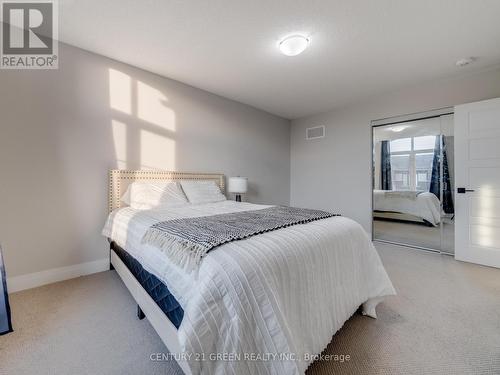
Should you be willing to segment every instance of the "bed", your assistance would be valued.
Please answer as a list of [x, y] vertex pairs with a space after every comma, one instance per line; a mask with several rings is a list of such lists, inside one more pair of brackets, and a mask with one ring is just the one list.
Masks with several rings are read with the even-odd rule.
[[[143, 243], [142, 239], [147, 229], [160, 221], [266, 209], [270, 206], [224, 201], [163, 209], [139, 210], [122, 206], [120, 199], [127, 185], [134, 181], [154, 181], [207, 180], [214, 181], [224, 192], [224, 176], [220, 174], [203, 174], [112, 170], [110, 174], [110, 215], [102, 233], [111, 241], [111, 263], [160, 337], [186, 374], [224, 373], [253, 374], [267, 373], [284, 374], [302, 374], [318, 354], [322, 352], [347, 319], [361, 307], [364, 314], [376, 318], [376, 305], [386, 296], [396, 293], [377, 253], [367, 235], [360, 225], [347, 218], [338, 216], [283, 228], [225, 244], [207, 254], [196, 273], [188, 273], [168, 259], [157, 247]], [[158, 294], [169, 297], [173, 305], [165, 307], [164, 299], [158, 304]], [[176, 311], [180, 321], [168, 317], [168, 310]], [[131, 259], [136, 262], [134, 267], [130, 265]]]
[[373, 214], [374, 218], [389, 219], [413, 222], [423, 223], [430, 226], [437, 226], [440, 222], [441, 218], [440, 211], [440, 201], [434, 194], [429, 192], [407, 191], [398, 191], [392, 190], [388, 191], [380, 190], [373, 190]]

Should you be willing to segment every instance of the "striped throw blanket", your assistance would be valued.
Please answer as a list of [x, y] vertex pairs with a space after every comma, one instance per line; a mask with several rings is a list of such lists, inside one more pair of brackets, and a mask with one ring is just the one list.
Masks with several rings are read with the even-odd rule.
[[268, 208], [257, 210], [223, 214], [201, 217], [177, 219], [160, 222], [150, 227], [143, 237], [142, 242], [159, 248], [176, 264], [190, 272], [198, 266], [205, 255], [210, 251], [219, 246], [232, 241], [241, 240], [259, 234], [295, 225], [302, 224], [338, 215], [323, 211], [281, 206], [276, 206]]

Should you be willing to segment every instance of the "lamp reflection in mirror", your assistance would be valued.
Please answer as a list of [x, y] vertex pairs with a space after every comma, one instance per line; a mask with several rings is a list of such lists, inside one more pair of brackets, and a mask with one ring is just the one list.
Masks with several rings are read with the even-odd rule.
[[241, 194], [245, 194], [247, 192], [248, 186], [248, 179], [245, 177], [241, 177], [237, 176], [239, 177], [229, 177], [227, 183], [227, 189], [229, 193], [234, 193], [235, 195], [235, 199], [237, 202], [241, 202]]

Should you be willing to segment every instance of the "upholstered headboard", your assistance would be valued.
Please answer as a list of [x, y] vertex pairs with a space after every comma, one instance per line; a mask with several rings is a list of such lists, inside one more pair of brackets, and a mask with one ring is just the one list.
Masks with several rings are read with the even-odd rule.
[[220, 188], [223, 193], [225, 189], [225, 180], [223, 174], [209, 173], [197, 173], [175, 172], [156, 170], [146, 171], [148, 170], [110, 170], [109, 175], [109, 211], [122, 207], [120, 199], [125, 192], [129, 184], [138, 181], [142, 182], [153, 181], [161, 181], [166, 182], [186, 180], [210, 180], [215, 182]]

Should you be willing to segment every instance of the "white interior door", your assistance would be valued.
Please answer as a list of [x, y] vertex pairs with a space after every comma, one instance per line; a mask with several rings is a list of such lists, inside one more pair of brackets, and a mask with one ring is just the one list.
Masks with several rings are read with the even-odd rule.
[[[455, 232], [455, 259], [496, 267], [500, 267], [500, 99], [494, 99], [485, 101], [455, 106], [455, 162], [456, 178], [455, 201], [456, 205]], [[470, 191], [463, 192], [463, 188]]]

